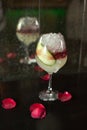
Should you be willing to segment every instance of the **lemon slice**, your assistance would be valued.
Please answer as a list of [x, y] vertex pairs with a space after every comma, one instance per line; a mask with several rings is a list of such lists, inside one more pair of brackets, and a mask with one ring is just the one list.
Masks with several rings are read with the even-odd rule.
[[47, 49], [47, 47], [42, 45], [41, 42], [39, 42], [36, 49], [36, 54], [38, 58], [39, 58], [41, 62], [49, 66], [50, 66], [54, 65], [56, 61], [52, 55]]

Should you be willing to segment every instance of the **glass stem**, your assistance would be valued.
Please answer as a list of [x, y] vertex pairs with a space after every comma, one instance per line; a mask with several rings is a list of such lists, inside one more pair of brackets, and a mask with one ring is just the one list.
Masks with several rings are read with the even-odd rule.
[[26, 56], [26, 60], [30, 59], [29, 58], [29, 55], [28, 46], [25, 47]]
[[50, 92], [51, 94], [52, 88], [52, 74], [50, 74], [50, 77], [48, 87], [48, 92]]

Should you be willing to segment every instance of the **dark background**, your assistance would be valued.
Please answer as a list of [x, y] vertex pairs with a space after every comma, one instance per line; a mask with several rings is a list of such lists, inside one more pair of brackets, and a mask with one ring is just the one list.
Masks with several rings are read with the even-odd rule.
[[[4, 59], [4, 62], [0, 63], [0, 130], [32, 130], [32, 129], [39, 130], [49, 130], [47, 129], [54, 130], [77, 130], [77, 129], [81, 130], [86, 127], [87, 113], [87, 30], [86, 26], [87, 18], [87, 4], [85, 0], [56, 0], [52, 1], [42, 0], [40, 4], [42, 5], [39, 11], [39, 5], [38, 1], [34, 1], [22, 0], [21, 1], [15, 0], [6, 0], [8, 1], [3, 0], [0, 6], [0, 12], [1, 10], [0, 19], [0, 58]], [[40, 91], [47, 88], [48, 81], [41, 80], [41, 76], [47, 73], [45, 72], [38, 72], [33, 68], [38, 64], [30, 65], [20, 64], [19, 62], [20, 58], [25, 56], [24, 46], [18, 40], [16, 36], [16, 28], [19, 18], [26, 15], [40, 17], [41, 26], [40, 30], [41, 34], [51, 32], [60, 32], [64, 35], [67, 47], [68, 55], [68, 60], [66, 64], [60, 71], [53, 75], [53, 88], [58, 90], [60, 92], [69, 91], [72, 95], [72, 99], [67, 102], [60, 102], [59, 100], [52, 102], [44, 102], [39, 99], [38, 95]], [[36, 102], [41, 103], [46, 106], [47, 114], [45, 119], [39, 120], [32, 119], [30, 115], [29, 108], [31, 104]], [[6, 110], [2, 108], [2, 99], [6, 98], [11, 97], [17, 102], [17, 106], [11, 110]], [[18, 55], [12, 59], [7, 59], [6, 55], [11, 52], [14, 52]], [[35, 49], [37, 44], [37, 42], [29, 47], [30, 54], [35, 53]], [[40, 15], [39, 13], [40, 10]]]

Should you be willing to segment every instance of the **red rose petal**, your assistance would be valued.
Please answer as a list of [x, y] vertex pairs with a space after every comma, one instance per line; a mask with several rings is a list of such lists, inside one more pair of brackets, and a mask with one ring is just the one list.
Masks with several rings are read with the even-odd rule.
[[42, 104], [38, 103], [35, 103], [31, 105], [30, 108], [30, 112], [34, 110], [33, 109], [38, 107], [41, 108], [45, 108]]
[[62, 102], [69, 101], [72, 97], [72, 96], [69, 92], [65, 91], [64, 93], [60, 93], [62, 92], [58, 93], [58, 99]]
[[43, 80], [49, 80], [50, 79], [50, 75], [48, 74], [45, 75], [40, 78]]
[[37, 119], [41, 119], [45, 117], [46, 115], [46, 110], [44, 106], [42, 104], [38, 103], [35, 103], [30, 106], [31, 117]]
[[9, 53], [5, 56], [10, 59], [12, 59], [16, 57], [16, 53], [12, 52]]
[[0, 63], [3, 63], [4, 61], [4, 59], [2, 58], [0, 58]]
[[40, 119], [44, 118], [46, 114], [44, 110], [44, 109], [35, 108], [31, 113], [31, 117], [34, 118]]
[[14, 99], [10, 98], [6, 98], [2, 100], [2, 107], [5, 109], [11, 109], [15, 107], [16, 105], [16, 101], [15, 103]]
[[35, 70], [41, 72], [45, 71], [40, 67], [38, 65], [34, 67]]

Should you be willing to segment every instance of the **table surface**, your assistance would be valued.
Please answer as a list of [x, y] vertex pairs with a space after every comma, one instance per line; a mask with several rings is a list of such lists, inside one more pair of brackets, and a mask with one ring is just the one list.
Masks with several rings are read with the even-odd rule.
[[[51, 129], [49, 130], [66, 130], [64, 129], [71, 130], [75, 129], [74, 130], [78, 129], [81, 130], [86, 126], [87, 112], [87, 100], [86, 102], [87, 96], [87, 83], [86, 78], [87, 80], [87, 74], [81, 74], [67, 75], [62, 74], [58, 75], [58, 73], [53, 75], [53, 80], [52, 85], [53, 83], [53, 89], [57, 90], [60, 92], [68, 91], [69, 92], [72, 94], [72, 99], [66, 102], [62, 102], [58, 100], [50, 102], [42, 101], [38, 98], [38, 95], [40, 91], [47, 88], [48, 82], [49, 81], [42, 80], [39, 76], [36, 78], [31, 78], [33, 79], [28, 78], [28, 77], [23, 80], [12, 81], [8, 82], [1, 82], [0, 85], [0, 94], [1, 96], [0, 101], [1, 103], [2, 99], [9, 97], [13, 98], [17, 103], [17, 105], [14, 109], [8, 110], [3, 109], [0, 102], [0, 129], [3, 130], [9, 129], [10, 130], [20, 130], [18, 129], [25, 130], [30, 129], [38, 130], [42, 129], [42, 130], [46, 129], [45, 130]], [[30, 105], [34, 103], [42, 103], [46, 108], [47, 115], [46, 116], [44, 119], [35, 119], [31, 118], [29, 110]]]

